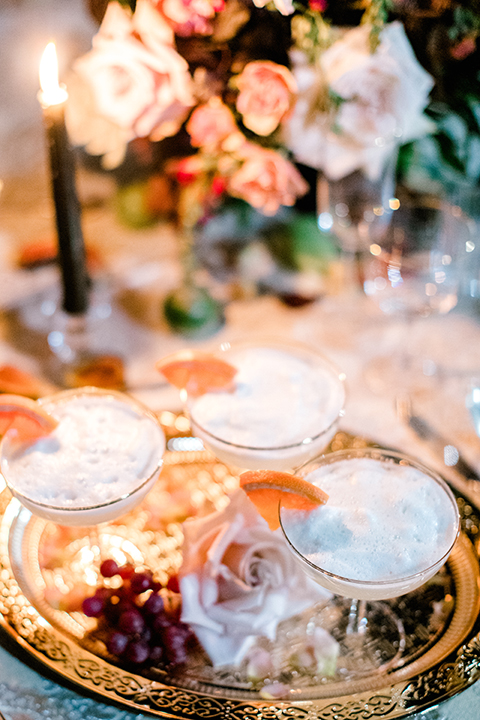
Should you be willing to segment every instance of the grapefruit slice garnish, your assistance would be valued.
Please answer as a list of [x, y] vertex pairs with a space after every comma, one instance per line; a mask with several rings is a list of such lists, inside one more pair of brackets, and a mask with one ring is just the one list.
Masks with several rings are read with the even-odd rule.
[[183, 350], [166, 357], [156, 364], [156, 368], [166, 379], [169, 383], [181, 390], [186, 390], [189, 395], [197, 397], [207, 392], [233, 389], [233, 379], [237, 371], [235, 367], [214, 354], [195, 350]]
[[32, 442], [51, 433], [56, 428], [58, 424], [57, 420], [38, 405], [38, 403], [30, 398], [19, 395], [8, 394], [0, 395], [0, 434], [2, 437], [6, 433], [14, 439], [20, 442]]
[[280, 500], [285, 508], [309, 511], [326, 503], [329, 496], [322, 490], [308, 481], [289, 473], [270, 470], [245, 471], [240, 476], [240, 486], [255, 505], [262, 516], [268, 523], [271, 530], [276, 530], [279, 526], [279, 506]]
[[57, 390], [53, 385], [30, 374], [12, 365], [6, 364], [0, 367], [0, 393], [6, 393], [27, 396], [34, 399], [46, 395], [51, 394]]

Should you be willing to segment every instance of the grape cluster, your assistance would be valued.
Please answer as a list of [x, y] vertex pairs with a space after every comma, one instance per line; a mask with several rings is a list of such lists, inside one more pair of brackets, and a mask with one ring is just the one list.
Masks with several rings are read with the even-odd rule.
[[[100, 571], [103, 577], [110, 578], [119, 575], [123, 582], [119, 588], [98, 587], [94, 595], [84, 599], [82, 605], [83, 613], [89, 617], [99, 618], [99, 626], [109, 652], [123, 661], [137, 665], [145, 664], [156, 665], [161, 664], [172, 667], [185, 663], [195, 638], [190, 628], [180, 620], [180, 604], [170, 607], [159, 592], [162, 587], [160, 583], [156, 582], [150, 571], [136, 572], [134, 566], [130, 564], [119, 566], [112, 558], [102, 561]], [[177, 576], [171, 576], [166, 588], [175, 593], [179, 592], [178, 580]], [[145, 599], [139, 597], [149, 592]]]

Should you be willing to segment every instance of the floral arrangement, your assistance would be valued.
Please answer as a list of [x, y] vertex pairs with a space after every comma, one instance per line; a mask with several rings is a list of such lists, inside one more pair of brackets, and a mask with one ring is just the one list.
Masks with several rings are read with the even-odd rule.
[[[151, 170], [163, 173], [181, 190], [180, 214], [184, 223], [192, 226], [228, 196], [241, 199], [267, 216], [274, 216], [282, 206], [293, 206], [310, 188], [298, 167], [308, 166], [335, 179], [361, 168], [374, 177], [395, 147], [409, 148], [403, 155], [404, 170], [417, 159], [424, 157], [422, 181], [436, 174], [427, 166], [449, 164], [454, 174], [476, 184], [480, 177], [480, 93], [471, 91], [478, 82], [477, 38], [480, 33], [480, 8], [477, 0], [425, 0], [368, 0], [352, 4], [339, 0], [329, 6], [327, 0], [139, 0], [129, 3], [109, 2], [91, 51], [77, 61], [70, 82], [69, 129], [75, 143], [84, 147], [88, 153], [101, 156], [104, 168], [121, 168], [135, 152]], [[458, 88], [451, 75], [461, 74], [463, 87], [470, 77], [462, 108], [457, 102]], [[459, 115], [464, 112], [463, 147], [454, 147], [462, 131]], [[100, 19], [106, 5], [90, 2]]]

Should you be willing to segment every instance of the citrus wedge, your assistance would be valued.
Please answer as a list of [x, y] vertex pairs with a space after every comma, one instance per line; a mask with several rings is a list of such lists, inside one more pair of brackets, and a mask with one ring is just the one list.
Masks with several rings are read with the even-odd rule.
[[228, 390], [233, 388], [233, 378], [237, 372], [236, 368], [214, 354], [193, 350], [183, 350], [166, 357], [156, 364], [156, 368], [165, 378], [171, 384], [181, 390], [185, 389], [189, 395], [197, 397], [205, 393], [220, 390]]
[[20, 395], [4, 394], [0, 396], [0, 435], [3, 436], [7, 431], [12, 438], [21, 442], [32, 442], [49, 434], [54, 430], [58, 423], [53, 417], [44, 410], [32, 399]]
[[0, 367], [0, 392], [25, 396], [36, 399], [45, 395], [51, 394], [57, 390], [53, 385], [30, 374], [12, 365], [5, 364]]
[[328, 496], [322, 489], [301, 478], [288, 473], [270, 470], [246, 471], [240, 475], [240, 487], [245, 491], [249, 498], [255, 505], [262, 516], [268, 523], [271, 530], [275, 530], [280, 526], [278, 509], [281, 500], [283, 506], [288, 508], [309, 511], [327, 502]]

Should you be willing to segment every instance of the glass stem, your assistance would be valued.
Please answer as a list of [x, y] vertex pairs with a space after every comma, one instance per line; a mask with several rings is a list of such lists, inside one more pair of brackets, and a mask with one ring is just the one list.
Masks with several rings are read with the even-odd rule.
[[358, 636], [365, 635], [367, 628], [366, 605], [366, 600], [352, 599], [349, 612], [346, 633], [347, 636], [356, 635]]

